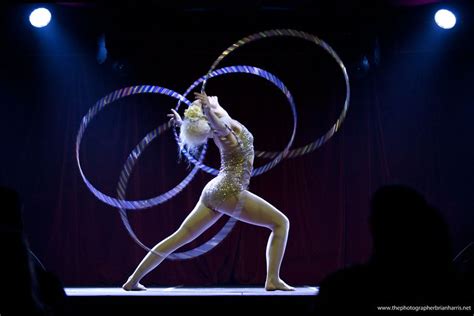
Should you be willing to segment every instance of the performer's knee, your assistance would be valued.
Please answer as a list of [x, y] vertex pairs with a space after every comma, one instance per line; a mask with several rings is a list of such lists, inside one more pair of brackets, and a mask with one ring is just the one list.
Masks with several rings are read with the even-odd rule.
[[290, 226], [290, 223], [288, 218], [283, 214], [280, 215], [278, 219], [275, 223], [272, 229], [275, 233], [283, 234], [284, 235], [288, 234]]

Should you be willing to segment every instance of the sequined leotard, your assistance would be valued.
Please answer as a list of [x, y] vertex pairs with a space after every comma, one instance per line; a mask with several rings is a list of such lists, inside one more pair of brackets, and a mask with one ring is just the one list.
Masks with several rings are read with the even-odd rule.
[[234, 134], [239, 144], [229, 149], [225, 149], [220, 148], [221, 164], [220, 170], [217, 176], [208, 183], [203, 190], [201, 197], [201, 201], [208, 207], [215, 210], [219, 210], [224, 202], [230, 197], [234, 196], [237, 197], [242, 191], [247, 189], [253, 168], [254, 152], [253, 141], [253, 137], [246, 127], [241, 124], [241, 128], [240, 132]]

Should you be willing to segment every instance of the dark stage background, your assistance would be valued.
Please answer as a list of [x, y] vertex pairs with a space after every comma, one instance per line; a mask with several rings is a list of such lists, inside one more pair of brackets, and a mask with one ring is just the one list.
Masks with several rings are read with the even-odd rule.
[[[381, 184], [398, 183], [410, 185], [422, 192], [432, 204], [440, 208], [450, 227], [456, 253], [474, 238], [474, 194], [474, 151], [471, 138], [474, 132], [472, 95], [474, 66], [473, 59], [472, 5], [467, 2], [449, 2], [459, 15], [457, 28], [444, 32], [435, 26], [432, 17], [440, 3], [405, 7], [386, 3], [362, 7], [360, 2], [315, 6], [305, 1], [295, 1], [283, 6], [241, 3], [239, 7], [212, 5], [210, 1], [200, 5], [133, 5], [49, 4], [54, 20], [46, 29], [34, 29], [26, 22], [31, 6], [3, 7], [2, 24], [0, 133], [2, 149], [0, 175], [1, 184], [18, 189], [24, 201], [24, 220], [31, 247], [47, 268], [55, 272], [67, 286], [120, 286], [145, 253], [131, 239], [122, 225], [116, 210], [98, 201], [88, 190], [80, 178], [74, 155], [74, 143], [81, 118], [98, 99], [115, 89], [138, 84], [160, 85], [181, 92], [193, 81], [205, 73], [219, 53], [244, 35], [271, 28], [293, 28], [316, 34], [332, 45], [346, 63], [351, 77], [352, 97], [348, 114], [340, 132], [319, 150], [303, 157], [284, 161], [271, 171], [252, 180], [250, 189], [281, 209], [291, 220], [290, 236], [281, 276], [294, 285], [316, 284], [329, 273], [341, 267], [366, 260], [371, 248], [367, 222], [369, 197]], [[296, 146], [305, 144], [329, 128], [341, 109], [345, 91], [342, 76], [334, 61], [318, 47], [295, 39], [270, 39], [241, 48], [223, 62], [223, 66], [242, 64], [258, 66], [279, 76], [289, 88], [297, 102], [299, 117]], [[165, 121], [168, 109], [174, 106], [174, 100], [158, 95], [126, 97], [101, 113], [86, 132], [81, 152], [85, 173], [99, 189], [113, 196], [122, 165], [131, 149], [146, 133]], [[263, 284], [265, 276], [265, 248], [268, 230], [239, 223], [229, 237], [213, 251], [196, 259], [177, 262], [166, 261], [145, 280], [144, 284], [173, 285]], [[257, 150], [277, 150], [284, 147], [291, 130], [290, 111], [283, 95], [264, 80], [244, 75], [234, 75], [209, 80], [207, 93], [220, 96], [220, 102], [253, 132]], [[147, 198], [161, 193], [177, 184], [190, 170], [185, 162], [178, 162], [176, 146], [169, 132], [148, 148], [133, 173], [127, 195], [130, 199]], [[131, 221], [139, 236], [150, 246], [174, 231], [194, 205], [210, 175], [200, 173], [178, 197], [162, 205], [131, 214]], [[97, 39], [104, 34], [108, 57], [102, 65], [97, 62]], [[213, 148], [205, 161], [218, 167], [217, 153]], [[210, 237], [207, 233], [190, 246], [198, 245]], [[256, 159], [257, 167], [266, 161]]]

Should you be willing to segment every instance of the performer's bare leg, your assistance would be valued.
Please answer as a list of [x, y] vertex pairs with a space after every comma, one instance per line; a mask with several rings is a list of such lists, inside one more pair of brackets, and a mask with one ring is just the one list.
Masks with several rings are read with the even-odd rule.
[[219, 219], [222, 215], [222, 214], [206, 207], [205, 205], [200, 202], [199, 201], [193, 210], [186, 218], [177, 231], [159, 243], [153, 248], [153, 252], [149, 252], [144, 258], [127, 281], [122, 287], [124, 290], [147, 290], [144, 286], [139, 283], [142, 278], [156, 267], [171, 253], [182, 246], [190, 242], [196, 238]]
[[222, 211], [227, 214], [245, 222], [269, 228], [271, 231], [268, 241], [266, 251], [267, 273], [265, 286], [266, 290], [294, 290], [294, 288], [285, 283], [280, 277], [280, 269], [286, 246], [289, 230], [289, 222], [287, 217], [281, 212], [265, 200], [254, 194], [248, 191], [243, 191], [240, 197], [241, 208], [237, 207], [236, 201], [229, 201]]

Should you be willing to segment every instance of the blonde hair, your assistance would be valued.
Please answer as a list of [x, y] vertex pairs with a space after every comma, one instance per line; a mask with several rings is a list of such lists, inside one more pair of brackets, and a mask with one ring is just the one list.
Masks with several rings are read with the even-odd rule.
[[184, 111], [184, 119], [181, 125], [180, 130], [180, 135], [181, 147], [185, 148], [189, 151], [194, 152], [202, 145], [206, 143], [210, 133], [211, 129], [199, 103], [199, 101], [195, 101]]

